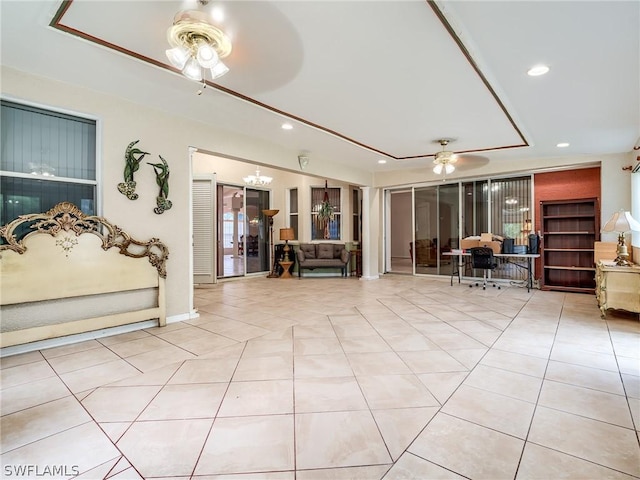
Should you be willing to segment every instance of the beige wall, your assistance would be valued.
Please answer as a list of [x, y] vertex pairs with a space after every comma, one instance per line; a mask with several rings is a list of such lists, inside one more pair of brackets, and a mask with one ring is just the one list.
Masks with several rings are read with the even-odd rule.
[[[2, 97], [96, 117], [99, 123], [98, 153], [101, 168], [99, 173], [102, 187], [99, 213], [137, 239], [144, 240], [154, 237], [161, 239], [169, 248], [167, 287], [167, 314], [170, 321], [189, 317], [191, 310], [191, 254], [190, 209], [191, 169], [190, 150], [192, 146], [211, 152], [223, 152], [229, 156], [290, 169], [297, 168], [297, 153], [250, 137], [220, 130], [116, 98], [79, 87], [25, 74], [2, 66], [1, 73]], [[153, 211], [158, 190], [152, 168], [145, 163], [136, 174], [138, 199], [132, 202], [117, 191], [116, 185], [123, 180], [124, 154], [127, 145], [134, 140], [140, 140], [139, 146], [153, 155], [146, 158], [156, 163], [160, 154], [170, 165], [169, 198], [173, 203], [173, 208], [158, 216]], [[308, 184], [323, 184], [320, 178], [340, 177], [343, 182], [362, 184], [370, 180], [370, 174], [325, 161], [312, 161], [306, 170], [318, 177], [309, 177]], [[274, 192], [274, 208], [284, 209], [282, 202], [284, 191]], [[251, 167], [237, 172], [237, 177], [251, 173]], [[300, 208], [310, 208], [308, 202]]]

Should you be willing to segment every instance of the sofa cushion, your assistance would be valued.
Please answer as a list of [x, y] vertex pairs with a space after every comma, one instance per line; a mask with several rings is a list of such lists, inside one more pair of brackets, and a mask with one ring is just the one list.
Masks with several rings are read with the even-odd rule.
[[307, 259], [312, 259], [316, 258], [316, 246], [313, 244], [302, 244], [300, 245], [300, 249], [304, 254], [304, 258]]
[[331, 259], [335, 258], [334, 255], [334, 245], [330, 244], [319, 244], [317, 249], [318, 254], [316, 258], [323, 259]]

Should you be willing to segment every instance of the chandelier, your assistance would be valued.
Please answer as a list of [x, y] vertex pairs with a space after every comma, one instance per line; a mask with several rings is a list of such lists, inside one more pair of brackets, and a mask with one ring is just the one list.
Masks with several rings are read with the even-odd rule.
[[232, 47], [231, 41], [224, 32], [211, 24], [205, 12], [195, 10], [179, 11], [175, 16], [173, 24], [167, 31], [167, 39], [172, 48], [165, 51], [167, 56], [173, 66], [181, 71], [186, 77], [196, 81], [203, 81], [208, 70], [212, 79], [216, 79], [230, 70], [221, 60], [230, 54]]
[[259, 166], [256, 169], [256, 175], [250, 175], [243, 177], [243, 181], [248, 185], [253, 186], [264, 186], [269, 185], [272, 181], [272, 177], [264, 176], [260, 175]]
[[444, 169], [445, 174], [452, 174], [455, 170], [455, 166], [453, 165], [458, 160], [453, 151], [446, 151], [445, 148], [451, 140], [446, 139], [442, 139], [438, 141], [442, 147], [442, 151], [436, 153], [435, 155], [433, 172], [438, 175], [442, 174]]

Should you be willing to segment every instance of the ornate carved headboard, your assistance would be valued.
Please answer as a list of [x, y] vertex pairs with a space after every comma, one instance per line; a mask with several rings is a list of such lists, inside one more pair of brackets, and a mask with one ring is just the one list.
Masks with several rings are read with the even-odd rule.
[[155, 237], [145, 243], [134, 239], [125, 232], [102, 217], [85, 215], [73, 204], [64, 201], [45, 213], [24, 215], [0, 228], [0, 307], [2, 318], [0, 347], [3, 347], [155, 319], [161, 326], [166, 324], [164, 283], [166, 276], [167, 247]]

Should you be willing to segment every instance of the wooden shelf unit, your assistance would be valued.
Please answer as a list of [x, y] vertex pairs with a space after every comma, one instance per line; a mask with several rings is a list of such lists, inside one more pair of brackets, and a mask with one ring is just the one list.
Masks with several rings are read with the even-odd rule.
[[580, 200], [541, 201], [541, 214], [543, 239], [541, 249], [543, 273], [541, 286], [542, 290], [554, 290], [593, 293], [595, 289], [594, 244], [599, 238], [599, 212], [597, 199], [578, 199]]

